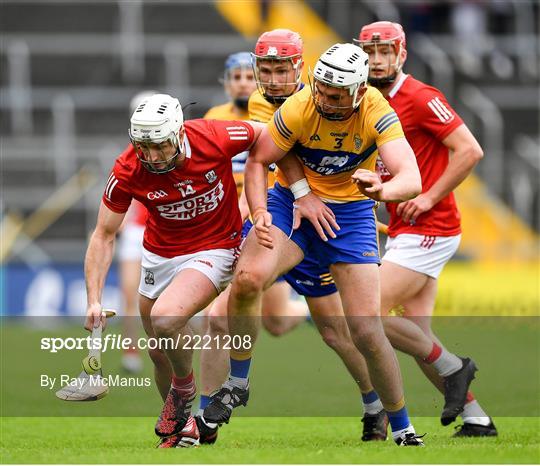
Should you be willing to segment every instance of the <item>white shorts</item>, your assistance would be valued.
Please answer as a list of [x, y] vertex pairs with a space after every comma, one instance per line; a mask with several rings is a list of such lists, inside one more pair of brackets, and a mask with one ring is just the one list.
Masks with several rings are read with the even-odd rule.
[[212, 282], [219, 293], [231, 282], [239, 253], [239, 248], [210, 250], [169, 258], [165, 258], [150, 252], [143, 247], [143, 254], [141, 266], [141, 278], [138, 293], [150, 299], [156, 299], [171, 282], [178, 273], [185, 269], [194, 269], [200, 271]]
[[141, 261], [143, 250], [143, 239], [145, 227], [141, 225], [126, 225], [121, 232], [118, 243], [117, 253], [119, 261]]
[[458, 249], [460, 243], [461, 235], [451, 236], [446, 237], [440, 236], [428, 236], [412, 234], [400, 234], [393, 238], [388, 237], [386, 244], [386, 252], [382, 259], [384, 261], [388, 261], [431, 277], [437, 279], [446, 263], [448, 262]]

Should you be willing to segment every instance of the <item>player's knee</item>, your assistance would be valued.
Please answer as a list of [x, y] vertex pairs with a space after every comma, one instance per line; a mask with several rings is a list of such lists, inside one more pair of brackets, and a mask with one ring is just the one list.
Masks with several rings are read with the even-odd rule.
[[384, 333], [378, 328], [375, 326], [368, 325], [364, 326], [358, 326], [355, 328], [351, 329], [351, 336], [355, 345], [362, 354], [367, 357], [377, 354], [380, 351], [385, 339]]
[[287, 326], [284, 320], [288, 317], [284, 316], [273, 316], [269, 315], [267, 316], [263, 316], [262, 321], [264, 328], [273, 336], [278, 337], [284, 335], [287, 331]]
[[148, 353], [154, 365], [158, 368], [162, 368], [166, 367], [170, 363], [169, 362], [163, 350], [159, 349], [148, 349]]
[[338, 333], [333, 328], [329, 327], [324, 327], [320, 332], [322, 338], [325, 344], [335, 351], [340, 352], [342, 346], [340, 340]]
[[151, 318], [152, 327], [155, 333], [158, 338], [172, 338], [177, 336], [180, 329], [184, 328], [188, 323], [189, 318], [181, 315], [171, 315], [171, 309], [165, 309], [158, 305], [152, 309]]
[[249, 270], [240, 270], [235, 276], [232, 289], [231, 291], [238, 297], [249, 298], [253, 298], [262, 292], [264, 288], [264, 278], [261, 273]]
[[211, 309], [208, 314], [209, 326], [209, 330], [211, 335], [224, 334], [228, 334], [228, 318], [226, 314], [224, 315], [218, 310]]

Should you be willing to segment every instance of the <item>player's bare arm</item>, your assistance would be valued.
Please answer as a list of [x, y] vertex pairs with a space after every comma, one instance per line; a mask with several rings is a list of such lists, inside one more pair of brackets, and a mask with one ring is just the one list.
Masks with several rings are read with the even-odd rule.
[[[241, 193], [239, 200], [239, 205], [242, 221], [243, 223], [249, 216], [249, 207], [244, 186]], [[256, 142], [265, 126], [263, 123], [252, 121], [246, 121], [246, 123], [251, 125], [255, 133], [253, 141], [249, 149], [251, 149]]]
[[254, 136], [253, 140], [251, 144], [247, 149], [247, 150], [251, 150], [253, 148], [261, 134], [263, 130], [266, 126], [264, 123], [253, 121], [245, 121], [244, 123], [248, 124], [253, 128], [254, 132]]
[[112, 211], [102, 202], [99, 210], [96, 227], [90, 239], [85, 258], [85, 263], [84, 267], [87, 293], [87, 314], [85, 324], [85, 328], [90, 331], [94, 327], [98, 327], [100, 322], [105, 327], [105, 318], [101, 314], [102, 310], [101, 303], [102, 292], [107, 274], [113, 257], [115, 237], [119, 230], [126, 213], [119, 214]]
[[463, 124], [450, 133], [442, 142], [450, 151], [449, 164], [439, 179], [434, 183], [430, 189], [416, 197], [415, 199], [399, 204], [396, 211], [403, 219], [405, 223], [415, 222], [419, 215], [430, 210], [431, 208], [452, 191], [469, 175], [475, 166], [483, 156], [483, 152], [479, 144], [466, 125]]
[[383, 183], [378, 174], [369, 170], [361, 169], [357, 170], [352, 176], [353, 181], [357, 184], [361, 192], [368, 197], [377, 201], [386, 202], [397, 202], [413, 198], [421, 192], [421, 178], [414, 154], [409, 144], [405, 138], [400, 138], [387, 142], [378, 148], [380, 157], [387, 168], [393, 176], [391, 180]]
[[273, 141], [265, 125], [264, 127], [250, 153], [245, 166], [245, 190], [247, 200], [253, 220], [255, 230], [260, 244], [266, 247], [272, 248], [272, 240], [269, 234], [269, 229], [272, 223], [272, 219], [267, 210], [267, 170], [269, 165], [280, 160], [285, 156], [286, 152], [280, 149]]
[[335, 220], [335, 216], [332, 210], [325, 205], [318, 196], [312, 192], [306, 179], [302, 165], [294, 153], [290, 152], [276, 164], [288, 180], [289, 186], [295, 197], [295, 204], [293, 228], [295, 229], [299, 228], [302, 218], [306, 218], [311, 222], [321, 238], [325, 241], [328, 241], [325, 231], [332, 238], [336, 237], [334, 230], [339, 231], [339, 226]]

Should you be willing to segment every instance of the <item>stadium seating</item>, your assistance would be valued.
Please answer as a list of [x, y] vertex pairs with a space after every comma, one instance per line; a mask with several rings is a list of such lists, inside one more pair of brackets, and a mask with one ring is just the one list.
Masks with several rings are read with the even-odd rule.
[[[22, 2], [4, 2], [0, 19], [3, 38], [0, 46], [1, 86], [0, 92], [2, 156], [3, 211], [27, 215], [82, 165], [89, 165], [100, 178], [92, 190], [40, 236], [36, 244], [57, 260], [81, 260], [87, 234], [94, 224], [96, 203], [108, 168], [116, 154], [127, 144], [128, 102], [137, 91], [152, 88], [177, 95], [183, 104], [197, 102], [186, 110], [187, 117], [201, 117], [207, 108], [225, 99], [218, 80], [226, 54], [241, 50], [250, 50], [256, 37], [243, 38], [218, 11], [212, 1], [186, 2], [145, 1], [59, 2], [34, 0]], [[539, 53], [532, 29], [514, 33], [523, 22], [524, 14], [517, 6], [506, 13], [513, 27], [504, 33], [488, 34], [474, 49], [478, 67], [470, 66], [457, 43], [442, 9], [432, 16], [430, 25], [417, 29], [409, 2], [343, 1], [339, 10], [328, 1], [304, 1], [344, 38], [355, 37], [361, 24], [378, 19], [401, 20], [409, 31], [409, 54], [408, 70], [420, 78], [433, 82], [449, 95], [458, 111], [464, 116], [484, 147], [490, 149], [478, 170], [492, 192], [520, 214], [528, 224], [539, 230], [538, 179], [540, 172], [537, 156], [540, 145], [538, 134], [538, 113]], [[501, 122], [499, 138], [494, 142], [484, 117], [490, 107]], [[433, 50], [441, 51], [441, 59], [450, 64], [449, 73], [442, 73], [431, 63]], [[539, 12], [533, 2], [519, 2], [527, 12]], [[515, 192], [515, 182], [524, 188]]]

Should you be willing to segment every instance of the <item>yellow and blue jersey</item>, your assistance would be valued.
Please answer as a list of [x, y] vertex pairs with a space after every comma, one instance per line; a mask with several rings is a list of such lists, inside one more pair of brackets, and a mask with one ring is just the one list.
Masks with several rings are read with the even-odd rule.
[[[288, 98], [274, 114], [272, 119], [268, 124], [270, 134], [275, 144], [284, 151], [293, 150], [302, 162], [307, 180], [314, 194], [330, 202], [348, 202], [368, 199], [351, 180], [351, 175], [359, 168], [374, 171], [378, 152], [377, 148], [389, 141], [405, 137], [398, 117], [387, 101], [377, 89], [370, 87], [366, 92], [358, 110], [349, 119], [342, 121], [330, 121], [320, 116], [313, 102], [310, 88], [305, 88]], [[285, 177], [278, 171], [276, 180], [281, 186], [288, 187]]]
[[263, 123], [268, 123], [271, 119], [275, 111], [280, 108], [280, 104], [273, 104], [267, 101], [257, 89], [252, 94], [249, 99], [248, 103], [248, 107], [249, 119], [255, 121]]
[[[273, 104], [267, 101], [257, 89], [252, 94], [249, 99], [248, 104], [249, 119], [257, 122], [266, 123], [270, 122], [275, 111], [280, 108], [280, 104]], [[276, 180], [275, 174], [277, 171], [277, 167], [273, 164], [269, 167], [270, 169], [268, 176], [268, 187], [272, 187]]]
[[204, 116], [203, 119], [229, 120], [248, 120], [249, 116], [248, 111], [242, 110], [240, 114], [237, 114], [234, 110], [234, 106], [232, 102], [227, 103], [210, 108]]

